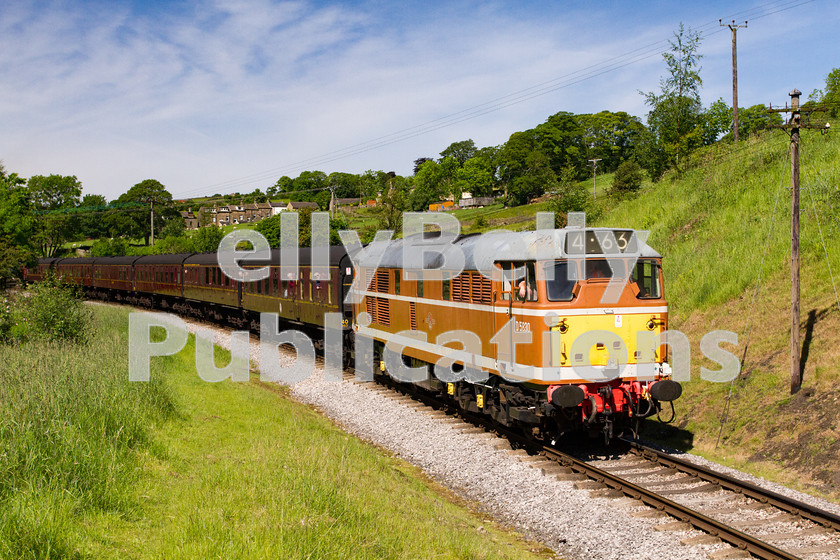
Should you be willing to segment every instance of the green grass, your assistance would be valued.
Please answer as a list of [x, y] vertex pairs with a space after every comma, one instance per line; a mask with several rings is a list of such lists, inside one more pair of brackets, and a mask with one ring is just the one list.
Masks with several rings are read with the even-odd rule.
[[[195, 372], [193, 339], [179, 355], [152, 359], [151, 383], [127, 383], [127, 309], [96, 306], [97, 334], [88, 346], [32, 345], [0, 348], [4, 366], [0, 384], [0, 558], [529, 558], [546, 557], [534, 545], [498, 528], [422, 476], [419, 470], [347, 434], [310, 408], [290, 400], [284, 388], [259, 383], [203, 383]], [[225, 363], [227, 353], [217, 349], [217, 363]]]
[[131, 515], [134, 510], [133, 489], [139, 474], [134, 456], [141, 449], [155, 454], [151, 427], [175, 416], [175, 406], [171, 394], [162, 379], [143, 385], [126, 383], [125, 341], [112, 327], [116, 319], [114, 310], [97, 314], [96, 327], [99, 332], [96, 346], [56, 343], [39, 340], [0, 346], [0, 510], [0, 558], [52, 558], [76, 556], [76, 534], [80, 529], [74, 518], [81, 512], [94, 512], [118, 516]]

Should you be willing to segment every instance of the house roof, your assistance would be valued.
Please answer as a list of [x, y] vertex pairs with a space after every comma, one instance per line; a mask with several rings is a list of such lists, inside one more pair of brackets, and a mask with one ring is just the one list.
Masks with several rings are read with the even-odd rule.
[[294, 209], [303, 208], [319, 208], [318, 204], [314, 202], [302, 201], [301, 202], [293, 201], [287, 205]]

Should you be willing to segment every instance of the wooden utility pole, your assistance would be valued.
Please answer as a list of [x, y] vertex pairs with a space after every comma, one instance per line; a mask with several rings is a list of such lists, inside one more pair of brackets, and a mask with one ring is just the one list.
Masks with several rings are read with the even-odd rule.
[[735, 24], [735, 20], [728, 24], [724, 24], [719, 20], [721, 26], [727, 25], [731, 31], [732, 43], [732, 78], [733, 100], [733, 126], [734, 142], [739, 141], [738, 99], [737, 92], [738, 92], [737, 79], [737, 29], [747, 27], [746, 19], [742, 25]]
[[791, 394], [797, 393], [801, 386], [800, 351], [800, 337], [799, 333], [800, 315], [800, 274], [799, 251], [799, 186], [799, 129], [801, 122], [801, 117], [799, 109], [799, 99], [801, 92], [797, 89], [790, 91], [792, 113], [791, 122], [790, 148], [791, 158], [791, 188], [792, 192], [791, 203], [791, 338], [790, 342], [791, 350]]
[[[791, 113], [791, 117], [788, 123], [777, 128], [790, 129], [791, 185], [791, 306], [790, 328], [791, 380], [790, 388], [791, 394], [797, 393], [801, 386], [800, 302], [800, 262], [799, 258], [800, 210], [799, 206], [800, 190], [800, 162], [799, 157], [800, 129], [805, 128], [827, 130], [829, 125], [802, 124], [801, 119], [800, 100], [801, 92], [795, 88], [788, 94], [791, 98], [791, 106], [783, 109], [770, 109], [770, 112]], [[824, 111], [824, 107], [808, 107], [805, 112]]]
[[150, 243], [152, 247], [154, 244], [154, 215], [153, 204], [154, 200], [150, 198], [150, 226], [151, 224]]
[[596, 191], [597, 187], [597, 162], [601, 161], [602, 158], [598, 158], [596, 159], [592, 159], [588, 160], [593, 164], [593, 200], [597, 200], [597, 195]]
[[329, 188], [331, 195], [329, 206], [330, 218], [334, 220], [335, 209], [336, 203], [335, 190], [336, 186], [332, 184]]

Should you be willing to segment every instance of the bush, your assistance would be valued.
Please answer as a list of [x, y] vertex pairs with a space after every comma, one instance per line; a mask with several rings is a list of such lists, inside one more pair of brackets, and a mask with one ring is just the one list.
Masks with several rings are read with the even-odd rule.
[[95, 257], [116, 256], [124, 256], [129, 254], [129, 247], [126, 240], [118, 237], [112, 239], [104, 238], [94, 241], [91, 247], [91, 256]]
[[641, 167], [633, 160], [621, 163], [615, 172], [612, 184], [612, 190], [619, 194], [625, 194], [637, 192], [641, 186], [643, 178], [643, 173]]
[[198, 229], [191, 239], [194, 251], [199, 253], [216, 251], [220, 242], [224, 236], [223, 229], [213, 226], [206, 226]]
[[21, 295], [12, 300], [5, 297], [0, 312], [0, 340], [10, 340], [21, 341], [30, 338], [73, 342], [78, 343], [84, 342], [90, 333], [92, 313], [84, 304], [76, 287], [64, 283], [52, 277], [47, 277], [44, 281], [32, 285], [28, 294]]

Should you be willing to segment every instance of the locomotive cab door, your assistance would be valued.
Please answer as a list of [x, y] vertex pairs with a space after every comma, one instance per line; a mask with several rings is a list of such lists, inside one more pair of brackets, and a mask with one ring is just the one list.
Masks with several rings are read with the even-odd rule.
[[526, 324], [528, 319], [523, 312], [539, 299], [536, 278], [536, 263], [532, 261], [507, 261], [495, 263], [500, 277], [500, 289], [494, 301], [494, 355], [499, 372], [503, 374], [507, 371], [512, 371], [513, 364], [517, 363], [517, 349], [514, 343], [514, 336], [518, 328], [530, 327]]

